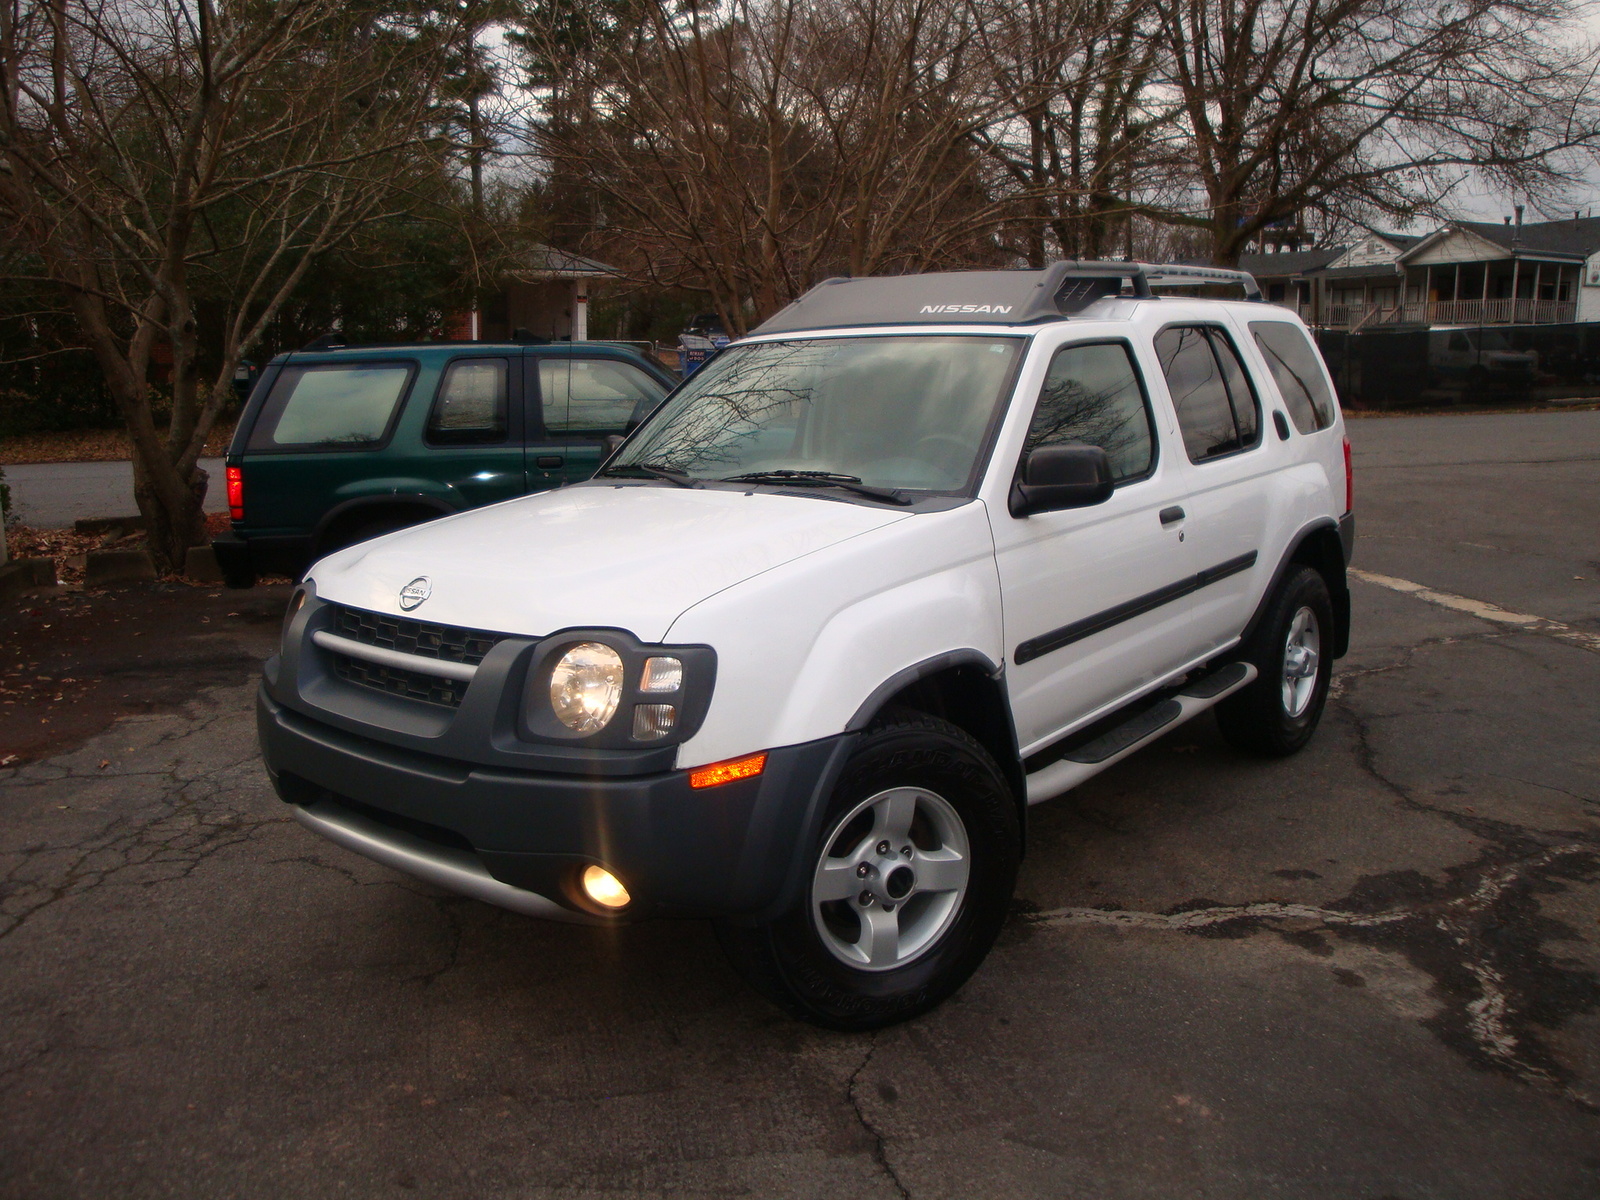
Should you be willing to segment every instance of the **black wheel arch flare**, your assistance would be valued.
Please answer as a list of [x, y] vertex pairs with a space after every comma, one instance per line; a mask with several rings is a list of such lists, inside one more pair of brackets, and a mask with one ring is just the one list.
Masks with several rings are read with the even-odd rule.
[[1274, 596], [1292, 566], [1298, 564], [1309, 565], [1324, 577], [1332, 601], [1334, 618], [1333, 658], [1341, 658], [1348, 652], [1351, 629], [1351, 603], [1346, 573], [1346, 559], [1338, 523], [1329, 518], [1322, 518], [1301, 530], [1281, 559], [1241, 636], [1241, 642], [1248, 642], [1259, 627]]

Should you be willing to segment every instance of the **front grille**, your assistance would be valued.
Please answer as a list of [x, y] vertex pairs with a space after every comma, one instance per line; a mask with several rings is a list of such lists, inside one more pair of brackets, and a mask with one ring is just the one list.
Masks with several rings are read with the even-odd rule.
[[[330, 632], [360, 643], [433, 660], [478, 666], [490, 650], [506, 636], [493, 632], [440, 625], [345, 607], [333, 604]], [[388, 666], [336, 653], [330, 655], [335, 674], [345, 682], [406, 698], [454, 708], [460, 707], [468, 682], [442, 678], [423, 669], [410, 670]]]
[[454, 708], [459, 707], [468, 685], [467, 681], [447, 679], [419, 671], [403, 670], [334, 653], [330, 655], [336, 676], [347, 682], [407, 698]]
[[476, 666], [505, 635], [487, 631], [439, 625], [334, 605], [332, 632], [362, 643], [421, 657]]

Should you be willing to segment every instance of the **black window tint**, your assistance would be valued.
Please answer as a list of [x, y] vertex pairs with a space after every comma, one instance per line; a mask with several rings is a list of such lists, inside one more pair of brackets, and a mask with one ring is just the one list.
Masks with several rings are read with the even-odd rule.
[[1204, 330], [1198, 327], [1174, 327], [1162, 331], [1155, 337], [1155, 348], [1174, 403], [1186, 451], [1191, 461], [1198, 462], [1239, 449], [1240, 445], [1228, 391]]
[[288, 365], [279, 373], [250, 436], [249, 449], [264, 450], [292, 447], [365, 448], [381, 442], [412, 375], [412, 366], [401, 363]]
[[539, 361], [539, 381], [544, 424], [549, 435], [593, 436], [623, 432], [637, 410], [647, 413], [659, 402], [667, 390], [642, 370], [625, 363], [598, 359], [549, 358]]
[[1250, 329], [1265, 359], [1297, 429], [1304, 435], [1332, 425], [1335, 405], [1316, 353], [1303, 332], [1296, 326], [1282, 322], [1251, 322]]
[[1207, 330], [1231, 397], [1238, 437], [1238, 448], [1253, 446], [1258, 442], [1260, 427], [1260, 410], [1253, 386], [1231, 338], [1221, 329], [1211, 328]]
[[436, 444], [484, 444], [504, 442], [507, 436], [507, 394], [508, 360], [501, 357], [455, 361], [448, 366], [440, 383], [427, 426], [427, 440]]
[[1145, 395], [1127, 347], [1119, 342], [1065, 346], [1056, 352], [1045, 380], [1027, 436], [1026, 451], [1042, 446], [1078, 443], [1103, 447], [1110, 460], [1114, 479], [1120, 481], [1146, 474], [1154, 462], [1153, 428]]

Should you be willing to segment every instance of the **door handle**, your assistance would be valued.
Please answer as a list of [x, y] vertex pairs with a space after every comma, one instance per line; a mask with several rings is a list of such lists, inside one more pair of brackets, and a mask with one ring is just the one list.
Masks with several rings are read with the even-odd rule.
[[1186, 515], [1185, 510], [1180, 506], [1171, 506], [1160, 511], [1159, 518], [1162, 525], [1166, 526], [1185, 519]]
[[558, 455], [541, 455], [536, 457], [536, 467], [547, 469], [561, 467], [564, 461], [563, 457]]

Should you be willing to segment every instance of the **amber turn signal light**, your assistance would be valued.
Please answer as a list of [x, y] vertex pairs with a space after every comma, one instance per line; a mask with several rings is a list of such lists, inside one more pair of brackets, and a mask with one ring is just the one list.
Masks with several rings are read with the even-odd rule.
[[708, 765], [691, 771], [689, 779], [692, 788], [701, 789], [718, 786], [741, 779], [762, 775], [767, 755], [763, 752], [741, 758]]

